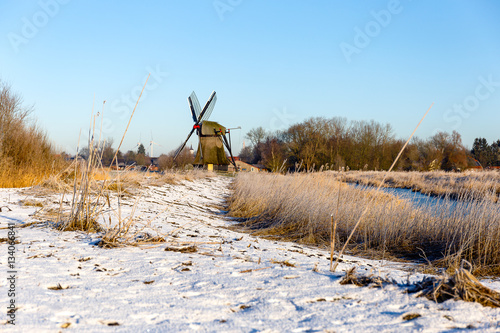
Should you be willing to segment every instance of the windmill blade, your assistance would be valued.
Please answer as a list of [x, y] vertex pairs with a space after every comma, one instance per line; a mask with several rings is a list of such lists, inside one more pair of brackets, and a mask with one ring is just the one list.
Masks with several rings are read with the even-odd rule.
[[195, 130], [194, 126], [193, 128], [189, 134], [187, 138], [177, 151], [173, 159], [175, 162], [175, 160], [180, 153], [183, 149], [188, 141]]
[[213, 110], [217, 99], [215, 90], [213, 91], [209, 99], [206, 103], [198, 119], [198, 123], [204, 120], [207, 120], [212, 112]]
[[191, 95], [188, 97], [188, 101], [193, 119], [195, 123], [197, 123], [201, 112], [201, 108], [197, 97], [194, 91], [193, 91]]
[[162, 145], [153, 141], [151, 141], [152, 146], [153, 145], [158, 145], [156, 146], [164, 147]]

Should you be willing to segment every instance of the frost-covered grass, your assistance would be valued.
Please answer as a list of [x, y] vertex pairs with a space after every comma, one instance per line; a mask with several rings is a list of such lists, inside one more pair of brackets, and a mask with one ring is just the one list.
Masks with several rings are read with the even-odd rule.
[[285, 174], [246, 174], [240, 173], [233, 184], [233, 192], [229, 202], [229, 209], [232, 216], [244, 218], [247, 226], [253, 229], [259, 234], [272, 235], [279, 238], [295, 240], [307, 243], [327, 246], [331, 238], [331, 215], [337, 221], [336, 244], [341, 247], [353, 229], [364, 209], [369, 205], [367, 213], [353, 236], [351, 250], [360, 250], [380, 257], [389, 255], [407, 259], [420, 260], [430, 260], [434, 264], [454, 270], [459, 266], [462, 259], [472, 262], [475, 274], [500, 274], [500, 210], [498, 204], [490, 200], [478, 200], [460, 201], [446, 200], [442, 205], [415, 207], [408, 201], [383, 193], [377, 193], [368, 189], [355, 188], [344, 183], [339, 183], [331, 173]]

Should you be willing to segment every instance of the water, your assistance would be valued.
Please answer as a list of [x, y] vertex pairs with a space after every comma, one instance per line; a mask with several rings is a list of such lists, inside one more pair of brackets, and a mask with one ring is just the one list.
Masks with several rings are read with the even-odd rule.
[[[409, 201], [413, 204], [415, 208], [423, 208], [435, 210], [436, 209], [444, 208], [450, 211], [454, 211], [458, 204], [458, 201], [454, 199], [434, 196], [423, 194], [419, 192], [415, 192], [410, 189], [396, 188], [390, 188], [382, 187], [380, 190], [386, 193], [391, 194], [401, 199], [404, 199]], [[356, 184], [350, 184], [356, 187], [365, 190], [370, 190], [376, 188], [374, 187]]]

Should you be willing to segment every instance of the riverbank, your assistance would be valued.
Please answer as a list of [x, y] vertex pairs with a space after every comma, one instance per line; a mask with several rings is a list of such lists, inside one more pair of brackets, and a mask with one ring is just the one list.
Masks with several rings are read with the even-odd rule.
[[[459, 200], [484, 199], [494, 202], [498, 202], [500, 195], [500, 172], [494, 170], [490, 171], [471, 171], [460, 173], [446, 172], [442, 171], [422, 172], [391, 172], [386, 179], [383, 186], [385, 187], [409, 189], [413, 191], [428, 195], [451, 198]], [[326, 171], [332, 176], [344, 182], [353, 183], [369, 186], [379, 186], [386, 173], [385, 171], [354, 171], [340, 172]]]

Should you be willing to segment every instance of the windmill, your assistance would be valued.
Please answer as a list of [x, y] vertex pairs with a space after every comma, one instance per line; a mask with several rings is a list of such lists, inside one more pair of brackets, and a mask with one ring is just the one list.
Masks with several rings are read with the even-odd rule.
[[152, 158], [154, 157], [153, 153], [153, 149], [154, 145], [156, 145], [161, 147], [163, 146], [153, 141], [153, 138], [151, 133], [151, 138], [149, 150], [150, 152], [150, 157]]
[[[201, 108], [194, 90], [188, 98], [189, 105], [194, 124], [187, 138], [179, 148], [174, 157], [174, 161], [183, 149], [195, 130], [199, 138], [199, 142], [197, 152], [195, 158], [194, 165], [202, 166], [211, 164], [219, 167], [217, 168], [227, 170], [227, 167], [231, 162], [237, 170], [237, 168], [232, 153], [230, 141], [227, 140], [226, 134], [231, 132], [218, 123], [208, 120], [214, 108], [217, 99], [215, 90], [211, 95], [203, 108]], [[224, 146], [232, 157], [230, 162], [226, 156]]]
[[157, 143], [152, 140], [150, 142], [150, 157], [154, 157], [153, 152], [153, 146], [156, 145], [161, 147], [163, 146]]

